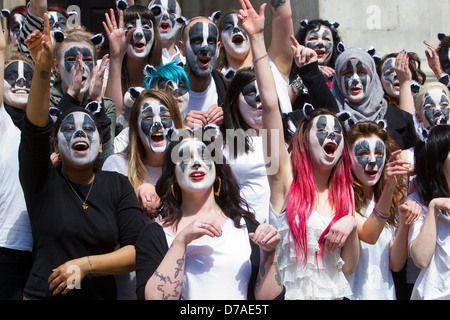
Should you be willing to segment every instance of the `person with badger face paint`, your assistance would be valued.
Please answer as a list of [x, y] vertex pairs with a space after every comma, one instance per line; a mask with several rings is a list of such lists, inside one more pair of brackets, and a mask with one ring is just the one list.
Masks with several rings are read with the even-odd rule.
[[[53, 47], [51, 41], [48, 15], [44, 13], [44, 34], [37, 30], [27, 37], [27, 44], [35, 64], [35, 68], [19, 151], [19, 175], [22, 185], [33, 231], [34, 250], [34, 263], [24, 291], [24, 299], [116, 299], [114, 278], [110, 275], [130, 272], [134, 269], [135, 259], [134, 243], [143, 225], [141, 218], [142, 213], [134, 191], [127, 178], [117, 173], [94, 171], [94, 162], [102, 148], [101, 136], [94, 118], [84, 109], [75, 109], [63, 114], [55, 125], [49, 119], [50, 87], [50, 78]], [[50, 149], [49, 140], [52, 129], [55, 149], [61, 153], [61, 167], [54, 167], [49, 160]], [[121, 249], [115, 250], [118, 243]]]
[[134, 5], [123, 10], [119, 10], [119, 18], [117, 22], [112, 7], [109, 14], [105, 13], [106, 22], [102, 22], [110, 44], [110, 60], [108, 81], [106, 86], [105, 95], [113, 99], [116, 105], [116, 116], [118, 117], [122, 112], [124, 95], [130, 87], [142, 87], [144, 80], [144, 69], [147, 64], [160, 67], [162, 59], [162, 45], [160, 36], [153, 13], [146, 7], [138, 5]]
[[175, 0], [151, 0], [148, 7], [153, 13], [155, 17], [161, 38], [162, 46], [162, 64], [164, 64], [178, 60], [185, 64], [185, 58], [181, 53], [176, 43], [178, 33], [180, 30], [184, 21], [179, 3]]

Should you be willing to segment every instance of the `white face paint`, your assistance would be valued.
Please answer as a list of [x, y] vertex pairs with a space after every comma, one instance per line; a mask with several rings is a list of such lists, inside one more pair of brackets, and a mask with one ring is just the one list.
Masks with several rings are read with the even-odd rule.
[[19, 38], [21, 29], [25, 21], [25, 16], [19, 13], [15, 13], [11, 18], [10, 23], [9, 37], [11, 42], [13, 46], [17, 48], [19, 44]]
[[80, 92], [82, 94], [86, 93], [89, 89], [90, 84], [92, 76], [92, 72], [94, 67], [94, 58], [93, 49], [90, 45], [81, 43], [73, 42], [62, 43], [60, 51], [61, 52], [59, 60], [58, 68], [63, 86], [66, 91], [70, 84], [72, 77], [74, 67], [77, 60], [77, 55], [80, 49], [81, 50], [82, 60], [82, 67], [83, 71], [82, 78], [82, 86]]
[[395, 71], [395, 66], [396, 58], [390, 58], [385, 61], [382, 67], [381, 82], [384, 90], [389, 97], [395, 98], [399, 98], [400, 90], [399, 81]]
[[446, 93], [442, 88], [436, 87], [427, 91], [423, 96], [422, 101], [421, 112], [420, 116], [422, 121], [425, 128], [428, 129], [437, 125], [444, 124], [450, 124], [450, 115], [449, 98]]
[[262, 106], [259, 92], [258, 87], [256, 81], [253, 81], [242, 88], [242, 90], [239, 96], [239, 110], [243, 119], [250, 127], [258, 130], [262, 128]]
[[140, 139], [145, 147], [155, 153], [161, 153], [165, 151], [167, 144], [164, 134], [165, 129], [173, 128], [173, 123], [169, 109], [158, 100], [151, 98], [143, 101], [140, 110], [138, 121], [138, 127]]
[[175, 163], [175, 176], [178, 184], [182, 190], [190, 192], [204, 192], [212, 189], [216, 176], [216, 171], [215, 164], [207, 146], [201, 141], [194, 139], [184, 139], [179, 145], [178, 154], [179, 156]]
[[362, 102], [365, 98], [373, 76], [371, 72], [369, 67], [362, 62], [355, 58], [350, 58], [345, 65], [344, 69], [341, 71], [340, 82], [340, 86], [346, 98], [352, 103], [358, 104]]
[[177, 23], [176, 19], [181, 17], [181, 8], [177, 1], [173, 0], [158, 0], [153, 3], [153, 5], [158, 5], [161, 11], [158, 15], [155, 15], [155, 17], [161, 38], [162, 41], [170, 41], [174, 39], [177, 34], [178, 30], [180, 29], [181, 25]]
[[243, 55], [248, 53], [250, 49], [250, 44], [248, 36], [245, 31], [242, 27], [238, 20], [237, 14], [233, 13], [226, 16], [222, 22], [221, 29], [221, 43], [224, 47], [227, 54], [238, 55]]
[[330, 115], [319, 115], [314, 120], [309, 135], [309, 148], [313, 164], [315, 168], [330, 169], [336, 164], [342, 155], [343, 151], [344, 141], [343, 142], [342, 128], [338, 120], [334, 117]]
[[5, 104], [23, 109], [25, 109], [27, 104], [32, 79], [33, 75], [33, 70], [31, 66], [27, 63], [20, 60], [10, 62], [4, 69], [4, 82], [3, 86], [4, 92], [3, 96]]
[[361, 184], [365, 186], [374, 186], [379, 180], [382, 175], [386, 160], [386, 149], [385, 145], [381, 139], [374, 135], [369, 137], [363, 137], [356, 140], [352, 148], [353, 165], [352, 168], [353, 173]]
[[317, 53], [318, 57], [318, 61], [319, 65], [327, 65], [330, 61], [332, 57], [333, 49], [333, 38], [331, 29], [326, 26], [321, 25], [319, 29], [310, 30], [307, 34], [305, 38], [305, 46], [312, 49]]
[[151, 20], [141, 18], [137, 18], [139, 19], [129, 21], [125, 23], [125, 29], [127, 34], [131, 28], [136, 28], [133, 34], [127, 47], [127, 54], [132, 57], [137, 58], [145, 58], [149, 55], [153, 45], [154, 39], [153, 24]]
[[88, 114], [84, 112], [77, 111], [71, 113], [65, 118], [63, 120], [57, 134], [58, 150], [64, 162], [69, 162], [73, 165], [78, 166], [83, 166], [92, 164], [96, 159], [99, 154], [100, 148], [100, 136], [94, 121]]

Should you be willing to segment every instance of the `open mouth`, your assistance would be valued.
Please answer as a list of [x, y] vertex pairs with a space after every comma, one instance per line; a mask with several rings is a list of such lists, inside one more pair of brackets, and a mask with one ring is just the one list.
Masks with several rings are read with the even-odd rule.
[[351, 87], [350, 90], [351, 91], [353, 95], [359, 95], [357, 94], [361, 93], [362, 89], [357, 87]]
[[257, 111], [262, 113], [263, 109], [263, 107], [264, 106], [260, 105], [257, 107]]
[[12, 93], [15, 94], [29, 94], [29, 89], [19, 88], [21, 89], [16, 89], [12, 90]]
[[320, 50], [315, 50], [317, 54], [318, 58], [321, 58], [325, 56], [326, 52], [323, 50], [318, 49]]
[[232, 37], [232, 41], [234, 44], [241, 45], [244, 41], [244, 37], [242, 35], [238, 34], [237, 34]]
[[157, 143], [162, 143], [164, 141], [164, 137], [163, 132], [154, 132], [156, 133], [152, 133], [150, 139], [151, 137], [152, 142]]
[[136, 42], [138, 43], [134, 43], [134, 48], [137, 50], [143, 50], [145, 46], [145, 44], [141, 42]]
[[169, 23], [165, 22], [161, 22], [160, 26], [160, 30], [163, 32], [165, 32], [169, 31], [170, 27], [171, 27]]
[[336, 151], [337, 147], [336, 143], [332, 142], [328, 142], [328, 143], [324, 145], [324, 149], [325, 153], [329, 156], [334, 156], [334, 155]]
[[210, 63], [211, 59], [210, 57], [199, 57], [198, 60], [201, 66], [205, 68], [208, 67], [209, 63]]
[[373, 178], [374, 177], [377, 175], [378, 171], [374, 170], [365, 170], [365, 174]]
[[190, 178], [193, 180], [201, 180], [205, 177], [205, 173], [200, 171], [195, 171], [190, 174]]
[[75, 142], [72, 146], [72, 150], [73, 149], [76, 151], [81, 152], [85, 151], [89, 149], [89, 144], [87, 142], [83, 141], [77, 141], [79, 142]]
[[441, 115], [442, 116], [437, 116], [434, 120], [434, 122], [433, 120], [435, 126], [443, 124], [447, 124], [447, 121], [446, 117]]

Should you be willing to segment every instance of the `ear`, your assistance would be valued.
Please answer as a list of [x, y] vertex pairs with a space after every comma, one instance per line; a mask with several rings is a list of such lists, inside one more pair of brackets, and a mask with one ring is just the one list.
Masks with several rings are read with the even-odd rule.
[[178, 46], [181, 54], [185, 57], [186, 55], [186, 49], [183, 41], [181, 40], [178, 42]]
[[10, 14], [10, 10], [6, 9], [2, 9], [1, 12], [1, 14], [3, 18], [7, 18]]
[[160, 15], [162, 11], [162, 9], [160, 5], [154, 5], [152, 6], [151, 6], [150, 10], [153, 14], [155, 17]]
[[219, 10], [214, 12], [210, 15], [209, 19], [215, 23], [217, 24], [221, 16], [222, 12]]
[[90, 38], [90, 39], [94, 45], [95, 48], [98, 48], [102, 46], [104, 42], [104, 37], [102, 33], [98, 33], [94, 35]]
[[308, 26], [309, 22], [307, 19], [304, 19], [300, 21], [300, 25], [302, 28], [306, 28]]
[[59, 30], [56, 30], [53, 32], [53, 36], [56, 42], [61, 43], [63, 40], [64, 42], [65, 36], [63, 32]]
[[305, 117], [309, 120], [310, 118], [314, 116], [315, 112], [315, 108], [311, 104], [307, 103], [305, 103], [303, 107], [303, 113]]
[[438, 33], [437, 36], [440, 41], [441, 41], [447, 36], [443, 33]]
[[119, 0], [118, 2], [117, 0], [116, 6], [118, 10], [122, 10], [122, 11], [128, 8], [129, 6], [127, 1], [123, 0]]
[[337, 49], [338, 53], [343, 53], [346, 49], [346, 48], [343, 42], [339, 42], [337, 45]]
[[187, 21], [188, 21], [187, 18], [183, 17], [185, 16], [181, 16], [177, 18], [176, 17], [176, 22], [181, 25], [184, 26], [182, 25], [186, 25]]

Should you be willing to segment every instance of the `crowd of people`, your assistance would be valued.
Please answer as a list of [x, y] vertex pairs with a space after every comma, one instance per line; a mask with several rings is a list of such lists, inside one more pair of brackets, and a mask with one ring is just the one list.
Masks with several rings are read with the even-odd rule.
[[[418, 53], [402, 51], [379, 57], [361, 48], [346, 48], [339, 32], [339, 24], [323, 19], [293, 21], [290, 0], [271, 2], [255, 9], [250, 0], [236, 0], [227, 11], [186, 18], [176, 0], [150, 0], [147, 7], [121, 0], [104, 15], [103, 34], [94, 34], [82, 26], [71, 27], [67, 22], [72, 13], [63, 8], [47, 6], [47, 0], [30, 0], [28, 4], [5, 11], [7, 33], [0, 35], [1, 94], [0, 129], [0, 299], [214, 300], [433, 300], [450, 298], [450, 101], [449, 36], [439, 33], [440, 47], [425, 42], [425, 56], [436, 79], [426, 79]], [[272, 15], [271, 43], [267, 45], [264, 28], [268, 9]], [[106, 36], [110, 52], [98, 57]], [[12, 53], [6, 58], [8, 44]]]

